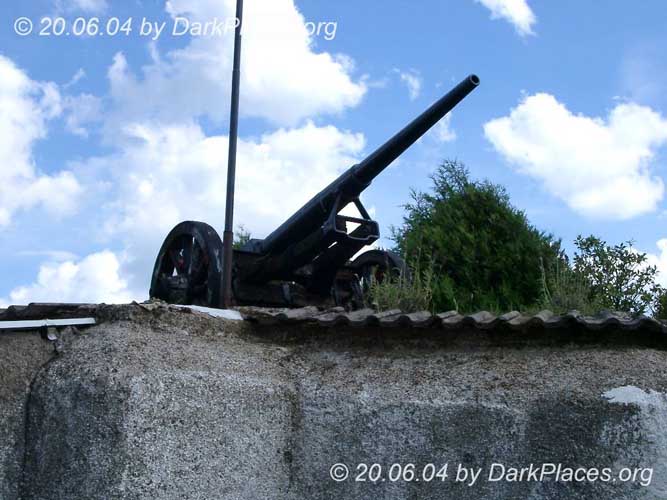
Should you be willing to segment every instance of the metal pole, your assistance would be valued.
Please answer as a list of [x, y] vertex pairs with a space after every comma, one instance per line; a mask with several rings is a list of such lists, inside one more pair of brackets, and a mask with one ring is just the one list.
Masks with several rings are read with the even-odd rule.
[[241, 40], [243, 0], [237, 0], [236, 9], [237, 25], [235, 29], [231, 100], [228, 160], [225, 223], [223, 238], [223, 259], [222, 306], [228, 309], [232, 304], [232, 266], [233, 244], [233, 219], [237, 140], [238, 132], [238, 118], [240, 75]]

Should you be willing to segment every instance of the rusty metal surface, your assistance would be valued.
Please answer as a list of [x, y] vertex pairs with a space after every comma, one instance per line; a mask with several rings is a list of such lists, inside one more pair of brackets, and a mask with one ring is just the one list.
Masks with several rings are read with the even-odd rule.
[[247, 307], [240, 310], [245, 319], [263, 324], [307, 324], [325, 326], [369, 326], [455, 329], [470, 328], [489, 330], [508, 328], [512, 330], [539, 329], [559, 329], [577, 327], [592, 331], [608, 329], [667, 333], [667, 323], [647, 316], [631, 316], [626, 314], [604, 311], [594, 316], [584, 316], [575, 311], [559, 315], [547, 310], [528, 315], [513, 311], [499, 316], [486, 311], [466, 315], [453, 311], [435, 314], [426, 311], [411, 313], [404, 313], [398, 310], [379, 312], [368, 309], [347, 312], [341, 308], [322, 311], [314, 307], [308, 307], [297, 309], [279, 309]]

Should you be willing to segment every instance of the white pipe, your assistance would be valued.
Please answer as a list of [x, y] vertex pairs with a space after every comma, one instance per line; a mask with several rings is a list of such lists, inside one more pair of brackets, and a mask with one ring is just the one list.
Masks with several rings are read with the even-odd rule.
[[0, 330], [31, 329], [46, 327], [58, 327], [84, 325], [92, 325], [96, 324], [95, 318], [89, 317], [83, 318], [57, 319], [27, 320], [5, 321], [0, 321]]

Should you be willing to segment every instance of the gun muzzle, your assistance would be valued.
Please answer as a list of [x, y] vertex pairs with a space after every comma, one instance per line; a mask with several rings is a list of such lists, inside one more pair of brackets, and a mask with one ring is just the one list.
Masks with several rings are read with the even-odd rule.
[[355, 167], [355, 177], [364, 184], [368, 184], [380, 173], [442, 118], [479, 85], [480, 81], [476, 75], [471, 74], [462, 81], [448, 93], [437, 101], [430, 107]]

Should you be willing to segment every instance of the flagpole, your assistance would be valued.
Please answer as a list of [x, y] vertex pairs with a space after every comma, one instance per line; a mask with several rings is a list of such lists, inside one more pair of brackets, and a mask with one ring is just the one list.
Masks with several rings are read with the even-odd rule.
[[234, 42], [234, 48], [232, 80], [228, 159], [225, 218], [225, 224], [223, 236], [223, 260], [222, 301], [222, 307], [229, 308], [232, 304], [232, 267], [233, 245], [233, 220], [237, 141], [238, 133], [238, 121], [241, 51], [241, 40], [243, 0], [237, 0], [236, 7], [236, 22]]

